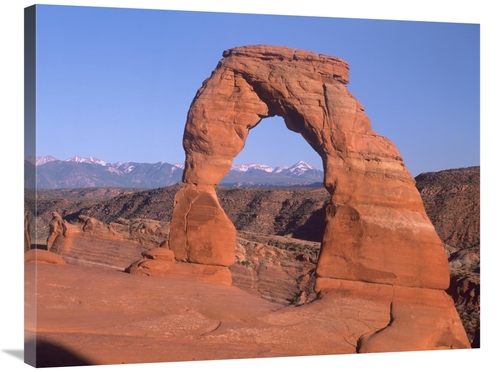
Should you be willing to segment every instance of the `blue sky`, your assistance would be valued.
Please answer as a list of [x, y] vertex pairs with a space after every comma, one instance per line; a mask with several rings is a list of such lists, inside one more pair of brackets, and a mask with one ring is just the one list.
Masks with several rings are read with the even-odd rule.
[[[270, 15], [41, 5], [37, 13], [37, 155], [50, 155], [63, 159], [73, 156], [93, 156], [109, 162], [183, 162], [182, 135], [187, 112], [195, 93], [216, 66], [224, 50], [232, 47], [253, 44], [284, 45], [339, 57], [350, 63], [351, 81], [348, 88], [364, 106], [375, 131], [389, 138], [395, 143], [411, 173], [415, 176], [421, 172], [479, 165], [479, 24], [367, 20], [318, 17]], [[233, 164], [253, 162], [275, 166], [292, 164], [302, 159], [320, 169], [321, 159], [298, 134], [288, 131], [281, 118], [264, 119], [251, 133], [246, 145]]]

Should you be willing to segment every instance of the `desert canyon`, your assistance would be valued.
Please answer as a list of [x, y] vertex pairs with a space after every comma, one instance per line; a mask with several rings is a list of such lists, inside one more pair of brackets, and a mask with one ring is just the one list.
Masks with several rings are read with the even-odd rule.
[[[349, 65], [338, 58], [286, 47], [258, 45], [227, 49], [218, 65], [196, 93], [187, 116], [183, 141], [186, 157], [182, 184], [137, 192], [101, 188], [90, 190], [62, 190], [56, 198], [37, 189], [37, 198], [27, 190], [25, 228], [25, 353], [27, 363], [40, 367], [363, 353], [455, 349], [479, 347], [479, 167], [411, 176], [396, 146], [388, 139], [374, 132], [362, 105], [348, 90]], [[264, 117], [282, 116], [288, 129], [301, 134], [322, 159], [325, 177], [323, 189], [243, 189], [218, 187], [253, 129]], [[51, 234], [57, 218], [60, 213], [64, 229]]]

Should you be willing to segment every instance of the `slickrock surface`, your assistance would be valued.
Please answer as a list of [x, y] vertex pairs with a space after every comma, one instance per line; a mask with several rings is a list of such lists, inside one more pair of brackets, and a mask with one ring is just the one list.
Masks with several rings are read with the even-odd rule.
[[[360, 293], [346, 288], [328, 293], [322, 298], [302, 306], [285, 306], [267, 301], [230, 285], [204, 282], [186, 278], [167, 278], [132, 275], [105, 267], [39, 264], [35, 272], [33, 261], [25, 264], [26, 313], [26, 330], [27, 350], [33, 347], [35, 330], [39, 354], [36, 362], [38, 366], [54, 366], [135, 363], [200, 360], [355, 353], [359, 351], [373, 351], [369, 342], [359, 343], [380, 330], [397, 328], [397, 323], [386, 329], [393, 316], [403, 322], [415, 316], [428, 322], [426, 328], [412, 327], [413, 333], [404, 332], [397, 337], [398, 342], [386, 345], [392, 350], [465, 347], [460, 342], [460, 330], [454, 326], [457, 317], [443, 318], [440, 327], [431, 327], [431, 321], [441, 304], [420, 307], [403, 302], [400, 309], [391, 316], [391, 298], [375, 295], [371, 285]], [[437, 332], [447, 325], [449, 329], [444, 332]], [[451, 314], [439, 311], [440, 316]], [[35, 296], [35, 277], [37, 281]]]
[[179, 259], [191, 262], [230, 266], [222, 252], [234, 252], [234, 232], [221, 207], [214, 200], [210, 205], [210, 212], [225, 222], [220, 225], [231, 238], [219, 243], [212, 256], [194, 243], [200, 233], [211, 241], [217, 238], [217, 229], [209, 223], [205, 226], [189, 215], [201, 215], [207, 204], [193, 202], [191, 194], [215, 195], [214, 187], [228, 172], [235, 156], [242, 150], [250, 130], [264, 118], [277, 115], [283, 117], [288, 129], [300, 133], [323, 159], [325, 175], [324, 184], [331, 196], [330, 204], [326, 210], [326, 225], [316, 272], [319, 277], [352, 280], [375, 283], [438, 289], [446, 289], [449, 284], [448, 264], [443, 246], [427, 216], [413, 178], [406, 168], [398, 151], [392, 142], [372, 131], [370, 122], [362, 106], [345, 87], [349, 80], [347, 63], [339, 58], [283, 47], [256, 45], [226, 50], [216, 68], [198, 91], [189, 109], [183, 140], [186, 157], [183, 181], [188, 185], [177, 193], [172, 218], [171, 248]]

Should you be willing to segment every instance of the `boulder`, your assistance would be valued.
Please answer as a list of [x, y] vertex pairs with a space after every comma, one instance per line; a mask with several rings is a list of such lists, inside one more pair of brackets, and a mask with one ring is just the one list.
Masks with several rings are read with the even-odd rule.
[[155, 260], [168, 261], [174, 261], [175, 257], [174, 258], [174, 254], [170, 249], [166, 248], [156, 248], [143, 252], [142, 253], [143, 258]]
[[184, 279], [195, 280], [203, 282], [210, 282], [228, 285], [232, 284], [231, 274], [228, 267], [212, 265], [190, 263], [143, 258], [126, 268], [125, 272], [132, 274], [139, 275], [166, 278]]
[[24, 260], [26, 263], [30, 262], [45, 263], [52, 264], [65, 265], [66, 261], [62, 257], [57, 254], [45, 250], [37, 249], [32, 249], [25, 253]]
[[176, 194], [170, 228], [169, 248], [174, 252], [177, 261], [208, 265], [231, 266], [235, 261], [236, 229], [224, 212], [219, 203], [213, 185], [206, 185], [200, 186], [190, 183]]

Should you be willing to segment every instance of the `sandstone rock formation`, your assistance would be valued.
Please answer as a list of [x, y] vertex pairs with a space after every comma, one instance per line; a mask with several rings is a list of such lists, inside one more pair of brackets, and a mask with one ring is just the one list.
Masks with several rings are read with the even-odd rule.
[[[123, 270], [141, 258], [142, 251], [158, 248], [166, 243], [166, 239], [168, 228], [168, 223], [146, 219], [134, 219], [130, 220], [120, 219], [116, 222], [107, 224], [87, 215], [79, 215], [77, 219], [71, 222], [66, 222], [66, 235], [64, 247], [60, 253], [68, 262], [86, 265], [108, 267]], [[152, 229], [154, 225], [156, 229]]]
[[[234, 263], [235, 229], [218, 203], [215, 188], [229, 170], [233, 160], [243, 148], [250, 131], [264, 118], [277, 115], [283, 118], [288, 129], [301, 134], [322, 159], [325, 173], [324, 185], [331, 197], [326, 212], [326, 224], [316, 271], [316, 291], [321, 294], [338, 289], [338, 283], [358, 283], [362, 294], [368, 293], [367, 284], [383, 287], [391, 291], [388, 312], [394, 321], [385, 329], [364, 340], [360, 351], [383, 351], [382, 345], [395, 334], [412, 334], [420, 325], [426, 329], [422, 337], [401, 339], [397, 338], [389, 347], [392, 351], [399, 350], [469, 347], [469, 343], [452, 302], [446, 300], [444, 291], [449, 285], [449, 269], [444, 247], [426, 213], [414, 180], [393, 143], [373, 131], [363, 107], [347, 89], [349, 65], [341, 59], [292, 48], [257, 45], [226, 50], [216, 68], [198, 91], [188, 112], [183, 141], [186, 156], [183, 180], [187, 185], [177, 192], [171, 221], [170, 246], [177, 260], [195, 264], [204, 264], [227, 267]], [[428, 310], [429, 298], [440, 298], [436, 310]], [[424, 303], [422, 311], [414, 309], [419, 302]], [[347, 290], [348, 296], [358, 297], [357, 293]]]
[[[210, 218], [205, 224], [192, 225], [193, 215], [201, 215], [206, 204], [192, 204], [193, 193], [215, 196], [214, 187], [230, 169], [234, 157], [242, 150], [250, 130], [264, 118], [277, 115], [282, 116], [288, 129], [300, 133], [322, 158], [325, 172], [324, 185], [331, 195], [321, 253], [316, 272], [322, 277], [426, 288], [445, 289], [449, 286], [448, 264], [442, 244], [426, 214], [414, 182], [395, 146], [387, 139], [372, 131], [370, 122], [362, 106], [345, 87], [349, 81], [348, 64], [341, 59], [286, 47], [248, 46], [226, 50], [217, 67], [196, 94], [188, 114], [183, 142], [186, 153], [185, 170], [183, 179], [187, 186], [177, 194], [172, 220], [171, 248], [180, 259], [196, 263], [206, 263], [207, 251], [194, 246], [195, 235], [206, 229], [206, 237], [218, 238], [223, 234], [207, 224], [215, 224]], [[224, 221], [223, 228], [228, 238], [217, 244], [217, 252], [212, 254], [210, 264], [227, 266], [231, 264], [221, 252], [228, 252], [227, 257], [234, 256], [234, 241], [230, 223]], [[225, 216], [213, 198], [210, 213]]]
[[[351, 298], [345, 289], [326, 295], [324, 290], [319, 301], [313, 287], [315, 279], [314, 271], [317, 261], [323, 227], [325, 204], [329, 195], [326, 189], [250, 189], [215, 187], [220, 204], [237, 229], [236, 262], [229, 267], [233, 286], [316, 319], [318, 314], [305, 312], [306, 308], [322, 309], [325, 317], [332, 311], [330, 304], [353, 303], [347, 308], [336, 309], [337, 319], [348, 322], [345, 333], [335, 335], [355, 345], [351, 352], [355, 352], [357, 343], [365, 345], [361, 350], [367, 350], [369, 335], [379, 330], [390, 333], [391, 313], [391, 302], [382, 296], [370, 299], [360, 297], [360, 292], [352, 292]], [[43, 212], [32, 225], [39, 232], [33, 236], [43, 237], [47, 235], [52, 209], [64, 211], [69, 229], [77, 228], [71, 247], [61, 254], [71, 264], [114, 270], [128, 268], [139, 281], [146, 276], [153, 282], [156, 276], [168, 280], [182, 277], [182, 281], [223, 281], [228, 279], [201, 271], [208, 266], [176, 262], [174, 271], [171, 259], [173, 254], [168, 245], [169, 224], [175, 193], [182, 185], [139, 192], [98, 203], [99, 195], [118, 191], [113, 189], [45, 190], [40, 190], [37, 209]], [[478, 257], [475, 253], [475, 242], [479, 242], [479, 171], [478, 167], [424, 174], [416, 178], [427, 213], [450, 256], [451, 284], [447, 292], [455, 301], [455, 305], [473, 347], [479, 347], [479, 301], [480, 295]], [[377, 304], [381, 322], [365, 319], [370, 329], [347, 320], [349, 316], [356, 315], [360, 307], [370, 303]], [[90, 216], [98, 220], [93, 231], [83, 231], [84, 222]], [[443, 311], [440, 322], [449, 323], [453, 319], [444, 307], [434, 306], [435, 310]], [[417, 323], [411, 332], [414, 340], [423, 336]], [[421, 324], [429, 330], [422, 312], [418, 312]], [[332, 327], [333, 320], [325, 321], [325, 327]], [[433, 345], [428, 332], [426, 345]], [[284, 236], [289, 235], [310, 241], [299, 240]], [[294, 305], [311, 303], [311, 307]], [[469, 237], [465, 241], [456, 237]]]
[[[220, 206], [213, 185], [198, 185], [190, 184], [177, 192], [175, 202], [177, 215], [183, 215], [184, 219], [172, 218], [170, 230], [170, 248], [174, 251], [176, 259], [180, 261], [210, 265], [229, 266], [234, 263], [235, 254], [234, 249], [236, 241], [236, 231], [234, 226]], [[186, 235], [181, 233], [189, 229]]]
[[[53, 251], [56, 253], [60, 253], [63, 243], [55, 241], [61, 237], [65, 239], [67, 230], [66, 224], [62, 218], [59, 213], [54, 211], [52, 214], [52, 219], [49, 225], [49, 234], [46, 243], [47, 247], [47, 251]], [[55, 244], [57, 245], [53, 246]]]
[[53, 264], [65, 265], [66, 261], [59, 255], [54, 253], [39, 249], [32, 249], [25, 253], [24, 260], [26, 262], [46, 263]]

